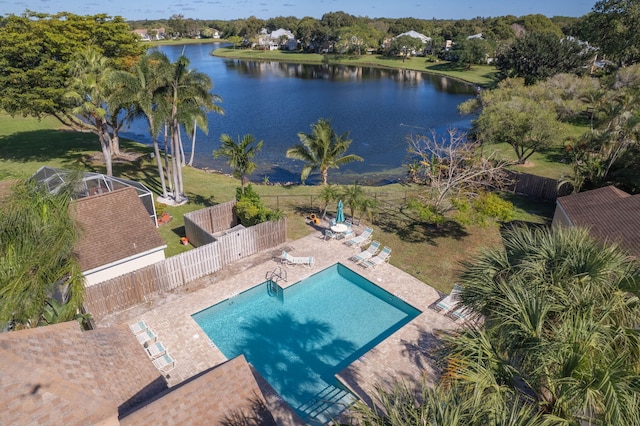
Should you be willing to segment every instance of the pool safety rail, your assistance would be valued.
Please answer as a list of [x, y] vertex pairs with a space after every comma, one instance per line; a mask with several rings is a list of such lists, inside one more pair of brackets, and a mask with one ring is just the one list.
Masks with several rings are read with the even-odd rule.
[[273, 297], [277, 297], [280, 301], [284, 301], [284, 289], [277, 284], [279, 280], [287, 281], [287, 271], [278, 266], [272, 271], [267, 272], [265, 278], [267, 281], [267, 291], [269, 295]]

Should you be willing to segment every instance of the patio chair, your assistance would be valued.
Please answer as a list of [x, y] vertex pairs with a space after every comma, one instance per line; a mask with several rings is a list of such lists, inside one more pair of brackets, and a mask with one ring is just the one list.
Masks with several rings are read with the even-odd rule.
[[371, 240], [373, 229], [369, 227], [366, 227], [364, 231], [359, 235], [344, 242], [346, 244], [353, 247], [359, 247], [363, 244], [365, 244]]
[[131, 331], [136, 335], [145, 331], [148, 327], [145, 322], [141, 320], [129, 326]]
[[328, 229], [327, 228], [324, 232], [324, 239], [325, 241], [329, 241], [337, 239], [337, 234]]
[[344, 238], [351, 239], [353, 235], [353, 231], [351, 222], [346, 221], [343, 223], [347, 226], [347, 230], [342, 234], [342, 238]]
[[367, 268], [373, 269], [379, 265], [389, 262], [390, 255], [391, 253], [391, 249], [385, 246], [378, 255], [374, 256], [367, 260], [359, 264]]
[[380, 247], [380, 243], [377, 241], [372, 241], [367, 249], [351, 257], [350, 260], [355, 261], [353, 262], [359, 263], [367, 260], [374, 256]]
[[148, 354], [151, 359], [154, 359], [166, 353], [166, 349], [162, 342], [155, 342], [155, 343], [151, 345], [146, 348]]
[[466, 307], [461, 307], [451, 312], [451, 316], [455, 319], [454, 320], [460, 319], [464, 321], [465, 320], [469, 319], [469, 316], [470, 318], [472, 312]]
[[454, 284], [454, 286], [450, 294], [445, 297], [436, 304], [436, 308], [442, 312], [446, 313], [455, 309], [457, 305], [458, 301], [459, 294], [462, 289], [458, 284]]
[[163, 355], [157, 358], [152, 360], [154, 366], [164, 374], [165, 374], [172, 370], [175, 366], [175, 361], [168, 353], [164, 353]]
[[146, 346], [150, 343], [154, 343], [157, 339], [157, 335], [149, 328], [148, 328], [143, 332], [141, 333], [136, 335], [137, 340], [138, 340], [141, 345]]
[[310, 256], [308, 257], [300, 257], [292, 256], [285, 251], [283, 251], [282, 258], [282, 263], [287, 266], [303, 265], [310, 267], [314, 264], [314, 258]]

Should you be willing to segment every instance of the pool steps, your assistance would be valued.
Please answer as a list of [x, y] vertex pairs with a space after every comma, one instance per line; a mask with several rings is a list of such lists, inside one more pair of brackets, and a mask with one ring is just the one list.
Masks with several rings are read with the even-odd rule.
[[305, 422], [311, 425], [325, 425], [336, 418], [351, 405], [357, 401], [356, 397], [346, 389], [330, 385], [315, 395], [312, 399], [298, 407], [297, 411], [305, 414]]

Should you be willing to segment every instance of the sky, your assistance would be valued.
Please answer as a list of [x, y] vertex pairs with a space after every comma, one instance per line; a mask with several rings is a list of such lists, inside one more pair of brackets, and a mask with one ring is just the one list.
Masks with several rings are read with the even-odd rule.
[[186, 18], [229, 20], [247, 18], [251, 16], [264, 19], [280, 16], [294, 16], [299, 18], [309, 16], [320, 19], [324, 13], [342, 11], [355, 16], [395, 18], [408, 17], [423, 19], [468, 19], [476, 17], [492, 17], [508, 15], [520, 16], [540, 13], [549, 17], [558, 16], [581, 17], [591, 10], [597, 0], [417, 0], [219, 0], [36, 0], [0, 0], [0, 15], [21, 14], [27, 9], [38, 12], [51, 14], [63, 11], [71, 12], [80, 15], [90, 15], [102, 13], [112, 16], [121, 16], [128, 20], [155, 19], [165, 19], [175, 14], [181, 14]]

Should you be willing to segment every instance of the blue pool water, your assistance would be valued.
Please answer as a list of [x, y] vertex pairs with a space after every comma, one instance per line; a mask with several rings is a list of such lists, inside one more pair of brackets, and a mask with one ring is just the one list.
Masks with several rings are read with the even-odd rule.
[[228, 359], [244, 354], [247, 359], [282, 397], [304, 418], [321, 423], [325, 421], [319, 403], [330, 399], [345, 401], [346, 392], [342, 390], [334, 375], [418, 315], [421, 312], [342, 265], [336, 264], [284, 290], [276, 291], [266, 282], [193, 315], [194, 319]]

